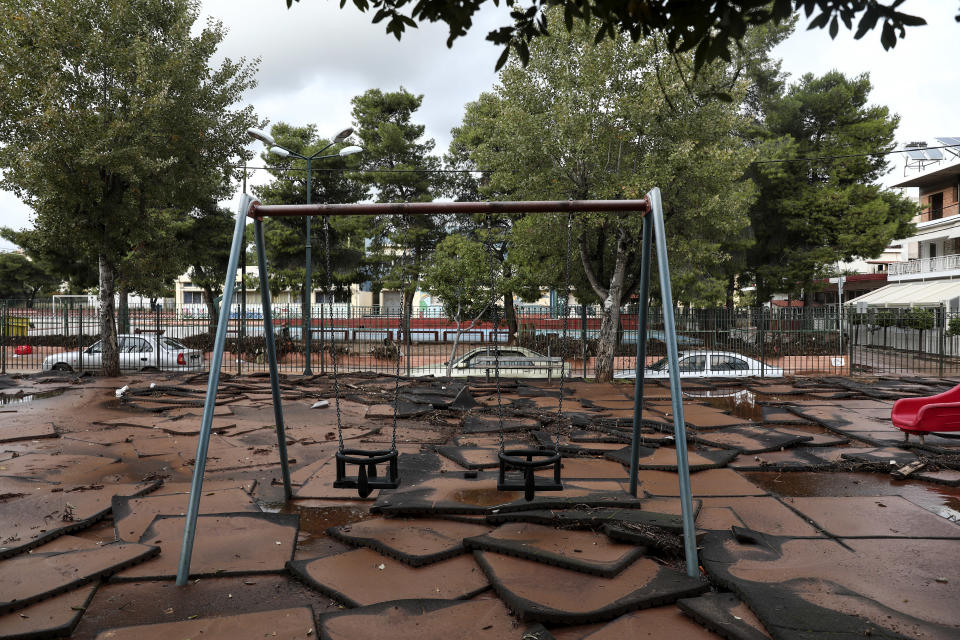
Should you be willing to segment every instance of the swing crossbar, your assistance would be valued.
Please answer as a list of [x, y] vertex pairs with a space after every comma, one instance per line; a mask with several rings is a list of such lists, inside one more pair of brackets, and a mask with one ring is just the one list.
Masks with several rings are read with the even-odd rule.
[[256, 219], [275, 217], [369, 215], [479, 214], [492, 213], [547, 213], [558, 212], [581, 213], [608, 212], [636, 212], [644, 215], [650, 212], [651, 206], [648, 198], [631, 200], [592, 200], [449, 202], [369, 203], [339, 204], [265, 205], [255, 202], [250, 206], [247, 216]]

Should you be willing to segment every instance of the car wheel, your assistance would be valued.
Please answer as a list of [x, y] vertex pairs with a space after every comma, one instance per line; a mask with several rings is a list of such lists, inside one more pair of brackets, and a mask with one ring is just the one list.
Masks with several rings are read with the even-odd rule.
[[59, 371], [63, 371], [68, 372], [73, 371], [73, 368], [69, 365], [65, 363], [56, 363], [52, 368], [52, 370]]

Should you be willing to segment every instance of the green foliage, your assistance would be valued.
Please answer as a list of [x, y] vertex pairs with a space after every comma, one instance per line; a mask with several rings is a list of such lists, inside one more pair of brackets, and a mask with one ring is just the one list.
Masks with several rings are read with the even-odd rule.
[[[244, 90], [254, 85], [254, 66], [227, 58], [214, 70], [208, 66], [225, 34], [220, 24], [212, 22], [194, 31], [200, 5], [192, 0], [9, 0], [0, 16], [0, 74], [5, 80], [5, 97], [0, 103], [0, 167], [4, 172], [0, 186], [13, 192], [35, 209], [33, 250], [56, 257], [68, 252], [89, 264], [99, 264], [102, 330], [107, 373], [118, 372], [112, 314], [114, 286], [141, 289], [141, 275], [176, 271], [168, 235], [172, 220], [224, 198], [230, 193], [231, 163], [245, 156], [245, 129], [257, 123], [250, 107], [236, 108]], [[153, 261], [140, 260], [149, 253]]]
[[[271, 290], [277, 291], [288, 288], [304, 292], [306, 218], [302, 217], [268, 218], [263, 224], [271, 279]], [[338, 216], [330, 219], [331, 275], [330, 279], [334, 291], [342, 291], [365, 279], [364, 260], [364, 238], [369, 232], [369, 220], [362, 216]], [[310, 199], [311, 203], [355, 203], [367, 197], [367, 187], [344, 171], [357, 168], [360, 156], [336, 157], [337, 147], [332, 147], [321, 154], [335, 157], [311, 161]], [[275, 167], [272, 182], [252, 189], [263, 204], [302, 204], [307, 202], [306, 161], [291, 156], [284, 159], [265, 152], [262, 157], [267, 166]], [[297, 127], [281, 122], [271, 126], [271, 134], [279, 145], [298, 154], [309, 157], [320, 154], [331, 141], [318, 136], [315, 125]], [[312, 267], [313, 288], [328, 289], [326, 267], [325, 242], [322, 219], [316, 217], [311, 223]], [[255, 253], [248, 264], [256, 264]]]
[[24, 255], [10, 252], [2, 252], [0, 256], [0, 299], [19, 299], [32, 301], [42, 292], [54, 292], [60, 283], [60, 279], [50, 271], [48, 265], [35, 262]]
[[[361, 168], [366, 171], [355, 178], [373, 190], [378, 202], [421, 202], [432, 201], [443, 183], [431, 170], [439, 168], [440, 159], [430, 154], [435, 145], [433, 139], [424, 139], [425, 126], [414, 122], [414, 115], [422, 104], [423, 96], [410, 93], [401, 87], [398, 91], [390, 92], [372, 89], [352, 99], [354, 126], [365, 152], [359, 155]], [[377, 286], [400, 287], [401, 281], [406, 283], [405, 300], [409, 312], [413, 294], [433, 249], [445, 234], [444, 221], [437, 216], [423, 215], [404, 217], [392, 215], [374, 218], [369, 229], [370, 242], [367, 249], [369, 278]]]
[[892, 239], [910, 236], [917, 207], [909, 200], [881, 188], [876, 182], [889, 168], [885, 155], [875, 153], [892, 150], [898, 118], [885, 107], [867, 104], [871, 85], [866, 74], [851, 79], [832, 71], [819, 78], [808, 73], [782, 93], [778, 90], [764, 101], [764, 120], [757, 133], [757, 144], [763, 156], [787, 161], [754, 164], [750, 173], [761, 193], [750, 213], [756, 243], [748, 256], [749, 269], [757, 280], [759, 301], [766, 300], [776, 291], [795, 293], [803, 288], [810, 292], [814, 281], [824, 277], [837, 261], [878, 256]]
[[949, 318], [947, 326], [947, 336], [955, 336], [960, 335], [960, 316], [953, 316]]
[[905, 328], [920, 330], [928, 330], [933, 328], [936, 324], [936, 315], [935, 310], [916, 307], [906, 310], [901, 316], [898, 326]]
[[[448, 317], [460, 320], [470, 320], [479, 316], [489, 307], [492, 301], [490, 276], [491, 260], [490, 254], [481, 243], [459, 234], [453, 234], [443, 239], [437, 246], [424, 275], [424, 285], [427, 291], [441, 298]], [[496, 273], [494, 282], [499, 283], [500, 279]]]
[[[772, 22], [778, 24], [789, 20], [793, 12], [803, 9], [808, 17], [819, 11], [808, 28], [827, 28], [831, 38], [836, 38], [841, 23], [851, 31], [856, 20], [855, 38], [860, 38], [881, 24], [881, 45], [890, 50], [905, 33], [905, 27], [927, 24], [923, 18], [896, 11], [902, 0], [774, 0], [647, 0], [641, 3], [612, 0], [502, 0], [510, 10], [511, 23], [488, 32], [487, 39], [504, 47], [497, 64], [498, 70], [506, 63], [512, 50], [524, 65], [533, 54], [531, 47], [534, 40], [555, 34], [558, 25], [548, 20], [548, 11], [556, 6], [567, 32], [585, 24], [590, 30], [591, 39], [596, 43], [625, 34], [635, 42], [658, 34], [664, 36], [669, 51], [673, 53], [692, 52], [696, 69], [719, 59], [730, 61], [734, 44], [741, 40], [750, 27]], [[353, 0], [352, 4], [361, 11], [375, 10], [373, 23], [385, 22], [387, 32], [399, 40], [407, 28], [416, 28], [419, 23], [445, 22], [449, 28], [448, 47], [472, 27], [474, 15], [488, 0], [464, 0], [455, 3], [441, 0]], [[294, 0], [287, 0], [287, 7], [292, 6]]]

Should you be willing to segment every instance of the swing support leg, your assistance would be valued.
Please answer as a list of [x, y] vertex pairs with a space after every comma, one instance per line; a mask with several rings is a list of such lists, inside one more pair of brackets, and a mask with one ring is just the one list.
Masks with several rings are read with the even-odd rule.
[[243, 242], [247, 213], [254, 200], [251, 196], [244, 194], [239, 205], [227, 268], [227, 275], [224, 288], [224, 304], [221, 305], [211, 361], [200, 431], [195, 459], [194, 468], [178, 567], [176, 582], [178, 586], [185, 586], [188, 579], [200, 499], [201, 495], [209, 442], [226, 337], [226, 332], [229, 322], [238, 264]]
[[653, 188], [648, 194], [651, 207], [648, 216], [653, 217], [654, 233], [656, 244], [664, 323], [674, 423], [674, 431], [681, 503], [686, 565], [688, 577], [698, 576], [698, 564], [696, 545], [684, 415], [683, 408], [681, 382], [679, 373], [677, 339], [671, 287], [661, 195], [659, 188]]
[[641, 437], [645, 366], [646, 356], [646, 342], [649, 306], [649, 281], [651, 260], [653, 223], [648, 215], [643, 218], [643, 232], [641, 262], [641, 277], [639, 297], [640, 302], [637, 333], [637, 343], [635, 373], [633, 432], [630, 461], [631, 459], [629, 492], [633, 497], [637, 497], [639, 453], [639, 445]]
[[286, 445], [285, 429], [281, 393], [279, 387], [278, 365], [269, 287], [265, 286], [268, 281], [268, 275], [265, 251], [265, 244], [262, 220], [256, 219], [254, 223], [254, 231], [258, 260], [265, 340], [265, 346], [267, 350], [279, 455], [281, 464], [281, 473], [284, 490], [285, 499], [290, 500], [293, 496], [292, 492]]

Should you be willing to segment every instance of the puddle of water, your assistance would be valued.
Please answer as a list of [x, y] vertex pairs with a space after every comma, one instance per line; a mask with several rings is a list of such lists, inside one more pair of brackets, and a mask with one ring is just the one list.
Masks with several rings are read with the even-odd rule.
[[62, 390], [54, 390], [23, 395], [7, 394], [0, 393], [0, 405], [11, 405], [26, 404], [34, 401], [58, 396], [65, 392]]
[[298, 514], [300, 518], [300, 531], [308, 534], [312, 537], [325, 537], [327, 528], [362, 521], [374, 517], [366, 507], [353, 506], [315, 507], [305, 507], [299, 506], [294, 503], [260, 503], [260, 507], [263, 511], [271, 513], [285, 513]]
[[734, 416], [753, 421], [762, 421], [762, 406], [758, 404], [756, 394], [748, 390], [731, 391], [727, 390], [710, 390], [704, 392], [684, 393], [685, 397], [704, 399], [711, 406], [729, 413]]
[[936, 514], [960, 523], [960, 488], [951, 487], [915, 480], [898, 481], [888, 476], [872, 473], [798, 473], [750, 472], [743, 475], [766, 490], [783, 497], [875, 496], [898, 495]]

